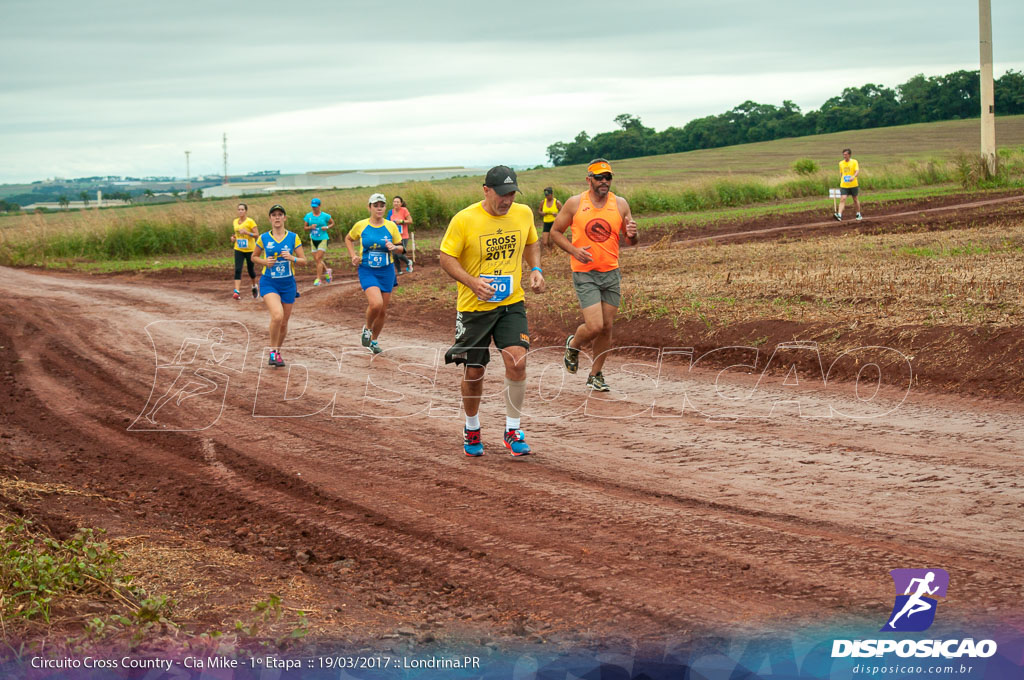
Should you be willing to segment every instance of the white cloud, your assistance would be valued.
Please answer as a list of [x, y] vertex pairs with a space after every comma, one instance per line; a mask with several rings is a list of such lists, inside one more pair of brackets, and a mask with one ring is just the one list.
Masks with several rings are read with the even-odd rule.
[[[100, 174], [184, 174], [183, 149], [191, 149], [194, 173], [218, 172], [221, 167], [220, 135], [228, 132], [231, 172], [422, 165], [544, 162], [546, 146], [585, 130], [592, 134], [614, 128], [612, 117], [628, 112], [659, 129], [723, 111], [748, 99], [776, 105], [789, 98], [808, 111], [847, 87], [873, 82], [894, 86], [920, 71], [930, 75], [977, 67], [977, 29], [975, 5], [942, 8], [920, 0], [897, 3], [863, 0], [850, 15], [808, 0], [780, 3], [726, 0], [709, 7], [707, 2], [635, 0], [627, 7], [525, 0], [510, 12], [496, 13], [469, 2], [310, 2], [290, 7], [267, 1], [202, 3], [186, 0], [169, 9], [125, 0], [87, 3], [9, 1], [5, 7], [9, 27], [0, 48], [0, 82], [0, 181]], [[997, 71], [1024, 66], [1024, 44], [1016, 38], [1024, 21], [1024, 7], [1016, 0], [994, 0]]]

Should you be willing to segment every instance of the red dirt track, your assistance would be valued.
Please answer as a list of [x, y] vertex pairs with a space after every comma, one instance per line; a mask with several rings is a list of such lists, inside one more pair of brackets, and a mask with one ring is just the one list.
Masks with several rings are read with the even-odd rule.
[[[459, 636], [545, 641], [648, 637], [708, 630], [748, 631], [834, 619], [882, 624], [893, 602], [889, 568], [942, 567], [952, 576], [943, 616], [959, 621], [1014, 614], [1024, 567], [1023, 410], [1017, 403], [980, 401], [884, 386], [871, 402], [851, 384], [787, 386], [783, 374], [771, 380], [666, 362], [658, 375], [657, 356], [611, 360], [605, 372], [616, 391], [600, 398], [584, 392], [585, 364], [577, 376], [563, 376], [557, 347], [532, 353], [525, 430], [536, 455], [513, 460], [499, 442], [504, 410], [499, 371], [491, 364], [482, 416], [486, 456], [469, 460], [461, 454], [456, 370], [435, 362], [450, 338], [435, 320], [395, 316], [384, 331], [385, 354], [372, 359], [357, 343], [361, 316], [330, 301], [353, 292], [349, 283], [306, 291], [295, 307], [283, 370], [265, 367], [266, 317], [261, 302], [224, 300], [221, 280], [163, 282], [155, 277], [73, 277], [4, 269], [2, 399], [0, 477], [69, 485], [95, 496], [49, 496], [38, 502], [0, 501], [38, 517], [59, 535], [78, 525], [106, 526], [114, 537], [146, 536], [186, 551], [228, 550], [249, 560], [245, 571], [209, 568], [209, 615], [193, 617], [197, 629], [221, 626], [230, 612], [287, 580], [302, 596], [285, 604], [310, 608], [316, 636], [333, 639], [371, 639], [406, 626], [422, 640]], [[167, 401], [147, 420], [145, 416], [181, 372], [178, 385], [205, 394]]]

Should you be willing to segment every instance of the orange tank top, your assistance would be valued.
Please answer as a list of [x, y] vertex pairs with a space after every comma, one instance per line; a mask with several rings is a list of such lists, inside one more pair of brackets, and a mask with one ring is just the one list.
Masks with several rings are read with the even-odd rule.
[[592, 262], [584, 264], [571, 257], [570, 262], [572, 271], [577, 272], [593, 271], [607, 272], [618, 268], [620, 234], [623, 226], [622, 218], [619, 212], [615, 195], [609, 191], [603, 207], [599, 209], [594, 206], [587, 191], [580, 195], [580, 202], [571, 224], [572, 244], [579, 248], [590, 246], [589, 252], [593, 258]]

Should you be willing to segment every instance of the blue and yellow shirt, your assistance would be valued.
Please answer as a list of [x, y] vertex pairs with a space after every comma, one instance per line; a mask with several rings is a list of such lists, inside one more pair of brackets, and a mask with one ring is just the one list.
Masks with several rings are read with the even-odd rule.
[[295, 232], [287, 231], [284, 237], [279, 241], [272, 236], [272, 232], [268, 231], [260, 235], [257, 243], [264, 251], [264, 257], [275, 260], [270, 267], [263, 267], [262, 274], [274, 279], [294, 277], [294, 272], [292, 268], [292, 262], [287, 260], [277, 260], [278, 255], [289, 253], [294, 254], [301, 245], [301, 240]]
[[386, 219], [381, 226], [372, 226], [368, 217], [355, 223], [348, 234], [349, 238], [358, 244], [361, 257], [360, 265], [376, 269], [389, 266], [393, 264], [391, 255], [386, 246], [386, 242], [389, 240], [396, 245], [402, 245], [402, 237], [397, 225]]

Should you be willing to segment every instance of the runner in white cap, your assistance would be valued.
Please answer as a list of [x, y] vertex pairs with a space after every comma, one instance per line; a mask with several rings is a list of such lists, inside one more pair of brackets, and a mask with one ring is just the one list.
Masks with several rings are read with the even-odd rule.
[[384, 218], [387, 205], [385, 195], [375, 192], [369, 197], [368, 206], [370, 217], [355, 223], [344, 239], [350, 255], [352, 264], [357, 267], [360, 284], [367, 298], [366, 322], [361, 334], [361, 344], [374, 354], [382, 352], [377, 340], [385, 322], [387, 308], [396, 279], [393, 256], [397, 252], [404, 252], [401, 234], [396, 224]]

